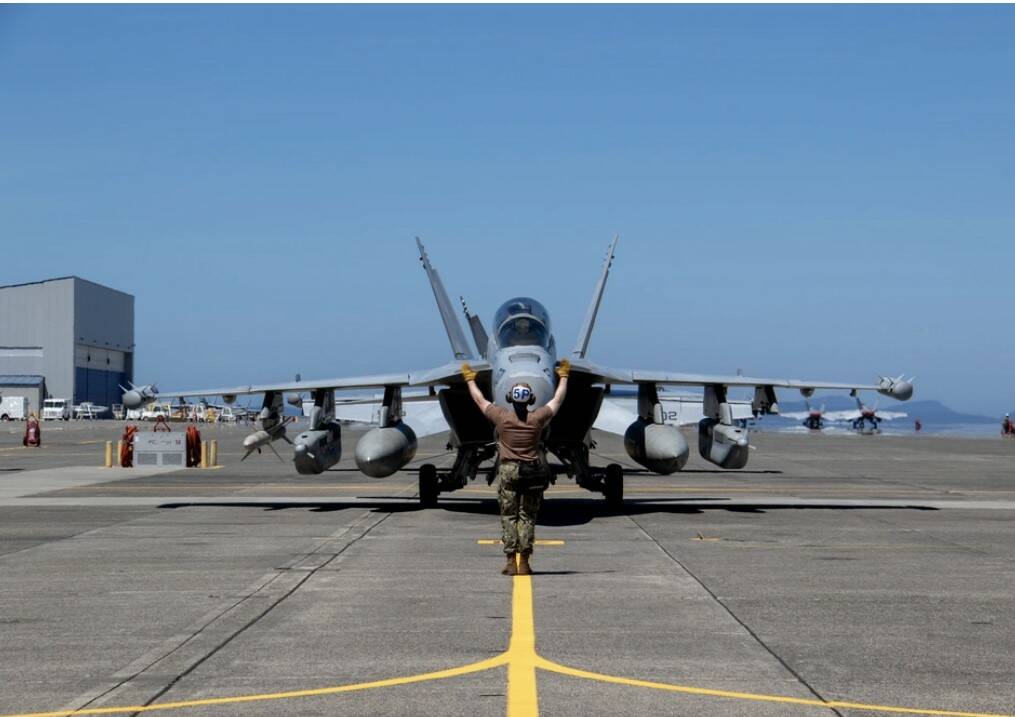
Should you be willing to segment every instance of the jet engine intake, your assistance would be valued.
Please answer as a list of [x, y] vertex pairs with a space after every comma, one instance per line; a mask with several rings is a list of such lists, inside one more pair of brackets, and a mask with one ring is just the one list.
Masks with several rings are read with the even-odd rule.
[[656, 473], [668, 475], [680, 470], [688, 460], [689, 450], [687, 442], [677, 427], [661, 423], [657, 423], [645, 418], [640, 418], [629, 426], [625, 433], [624, 440], [625, 449], [631, 458], [646, 468]]
[[355, 451], [356, 464], [363, 473], [371, 477], [382, 478], [393, 474], [414, 458], [418, 445], [417, 437], [412, 429], [402, 421], [390, 425], [371, 429], [358, 441]]
[[698, 431], [699, 454], [706, 460], [725, 469], [739, 469], [745, 467], [748, 461], [749, 453], [749, 442], [747, 430], [736, 426], [721, 423], [715, 419], [705, 418], [699, 422]]
[[341, 425], [336, 422], [330, 422], [315, 430], [308, 430], [299, 434], [293, 441], [294, 453], [294, 463], [298, 473], [308, 475], [322, 473], [339, 461], [341, 457]]

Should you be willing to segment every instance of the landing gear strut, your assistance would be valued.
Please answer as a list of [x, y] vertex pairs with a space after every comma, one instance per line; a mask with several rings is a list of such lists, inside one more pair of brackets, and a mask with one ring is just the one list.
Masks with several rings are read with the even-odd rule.
[[620, 510], [623, 505], [624, 484], [623, 468], [620, 464], [612, 463], [603, 468], [590, 466], [588, 460], [588, 447], [583, 444], [576, 449], [569, 451], [560, 451], [556, 453], [564, 462], [569, 474], [574, 474], [577, 485], [592, 492], [603, 492], [608, 508]]

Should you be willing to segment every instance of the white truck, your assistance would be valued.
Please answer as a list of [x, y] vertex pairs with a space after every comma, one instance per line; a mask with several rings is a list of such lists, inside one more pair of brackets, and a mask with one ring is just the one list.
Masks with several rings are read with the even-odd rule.
[[46, 420], [61, 420], [69, 421], [71, 417], [71, 403], [68, 399], [62, 398], [50, 398], [44, 400], [41, 419]]
[[27, 397], [19, 396], [4, 396], [0, 401], [0, 420], [6, 421], [15, 420], [25, 420], [28, 415], [28, 406], [29, 402]]

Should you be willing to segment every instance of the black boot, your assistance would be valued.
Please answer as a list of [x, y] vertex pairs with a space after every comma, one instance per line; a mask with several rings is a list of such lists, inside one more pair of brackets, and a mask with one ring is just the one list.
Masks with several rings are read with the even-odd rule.
[[516, 553], [509, 553], [507, 556], [507, 561], [505, 567], [501, 570], [501, 574], [513, 576], [518, 574], [518, 570], [516, 558]]
[[519, 562], [517, 570], [517, 575], [532, 575], [532, 571], [529, 562], [529, 553], [524, 552], [519, 554]]

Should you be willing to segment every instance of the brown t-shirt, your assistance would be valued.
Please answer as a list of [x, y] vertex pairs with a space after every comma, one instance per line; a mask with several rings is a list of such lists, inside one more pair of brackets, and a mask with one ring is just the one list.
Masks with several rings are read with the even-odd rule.
[[525, 422], [521, 421], [513, 409], [506, 409], [491, 403], [485, 411], [485, 415], [494, 425], [499, 442], [499, 455], [502, 460], [535, 461], [540, 459], [539, 441], [544, 428], [554, 415], [546, 405], [528, 413]]

